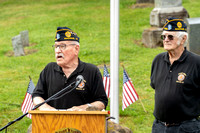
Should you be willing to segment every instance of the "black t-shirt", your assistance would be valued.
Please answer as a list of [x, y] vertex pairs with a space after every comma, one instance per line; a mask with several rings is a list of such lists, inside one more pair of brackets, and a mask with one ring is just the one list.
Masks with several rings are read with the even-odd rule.
[[104, 103], [105, 107], [107, 106], [108, 100], [103, 86], [103, 82], [101, 74], [98, 68], [94, 65], [87, 63], [85, 63], [79, 60], [79, 64], [76, 70], [67, 78], [66, 77], [61, 67], [56, 64], [58, 63], [53, 62], [48, 64], [43, 70], [40, 74], [40, 76], [38, 82], [34, 91], [32, 95], [33, 98], [37, 96], [39, 96], [46, 100], [46, 99], [50, 97], [70, 84], [75, 81], [78, 75], [82, 75], [84, 77], [85, 83], [80, 85], [75, 89], [71, 92], [56, 100], [55, 100], [48, 102], [49, 105], [56, 108], [57, 109], [67, 109], [72, 107], [73, 106], [84, 105], [82, 104], [90, 103], [96, 101], [100, 101]]
[[194, 118], [200, 115], [200, 56], [185, 50], [179, 59], [171, 65], [169, 61], [169, 56], [167, 52], [157, 55], [153, 61], [152, 65], [151, 76], [151, 85], [155, 90], [155, 103], [154, 116], [158, 119], [165, 122], [178, 122]]

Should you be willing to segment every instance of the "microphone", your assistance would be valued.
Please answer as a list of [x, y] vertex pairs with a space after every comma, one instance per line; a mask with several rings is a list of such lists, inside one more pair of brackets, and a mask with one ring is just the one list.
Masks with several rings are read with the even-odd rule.
[[[36, 109], [45, 103], [48, 103], [49, 101], [56, 100], [71, 92], [83, 81], [84, 81], [84, 79], [82, 75], [78, 75], [76, 79], [77, 80], [73, 82], [69, 85], [60, 91], [50, 97], [43, 102], [37, 105], [33, 108], [31, 109], [34, 110]], [[1, 131], [5, 129], [14, 123], [20, 120], [29, 113], [27, 111], [26, 113], [19, 117], [13, 121], [9, 122], [7, 125], [2, 128], [0, 128], [0, 132]], [[69, 88], [73, 88], [69, 90], [68, 90]]]
[[76, 79], [76, 85], [74, 86], [78, 86], [83, 80], [84, 82], [84, 77], [82, 75], [78, 75]]

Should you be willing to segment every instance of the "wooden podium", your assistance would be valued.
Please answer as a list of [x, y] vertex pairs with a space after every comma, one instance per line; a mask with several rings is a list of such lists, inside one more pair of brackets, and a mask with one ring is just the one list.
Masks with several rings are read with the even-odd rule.
[[105, 133], [106, 131], [106, 115], [109, 113], [106, 111], [40, 111], [36, 110], [34, 111], [29, 111], [29, 112], [32, 116], [32, 133]]

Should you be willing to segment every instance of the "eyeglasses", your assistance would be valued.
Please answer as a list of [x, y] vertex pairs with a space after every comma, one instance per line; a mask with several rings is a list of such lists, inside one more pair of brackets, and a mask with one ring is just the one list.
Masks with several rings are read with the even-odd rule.
[[51, 46], [56, 49], [59, 48], [61, 50], [65, 50], [67, 46], [72, 45], [76, 45], [74, 44], [61, 44], [59, 45], [55, 44]]
[[169, 40], [173, 40], [174, 38], [174, 36], [172, 35], [166, 35], [168, 36], [164, 35], [161, 35], [161, 39], [164, 40], [165, 40], [167, 36]]

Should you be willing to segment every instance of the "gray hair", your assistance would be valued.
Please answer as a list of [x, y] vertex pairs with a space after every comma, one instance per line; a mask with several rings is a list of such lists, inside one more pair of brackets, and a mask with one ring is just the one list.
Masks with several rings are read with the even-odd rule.
[[180, 41], [181, 43], [183, 37], [186, 36], [186, 39], [184, 43], [184, 47], [186, 47], [188, 42], [188, 33], [186, 32], [180, 32], [182, 31], [176, 33], [176, 34], [179, 38], [178, 43], [177, 41], [178, 45], [180, 45]]
[[75, 44], [80, 46], [80, 43], [76, 41], [74, 41], [74, 45]]

